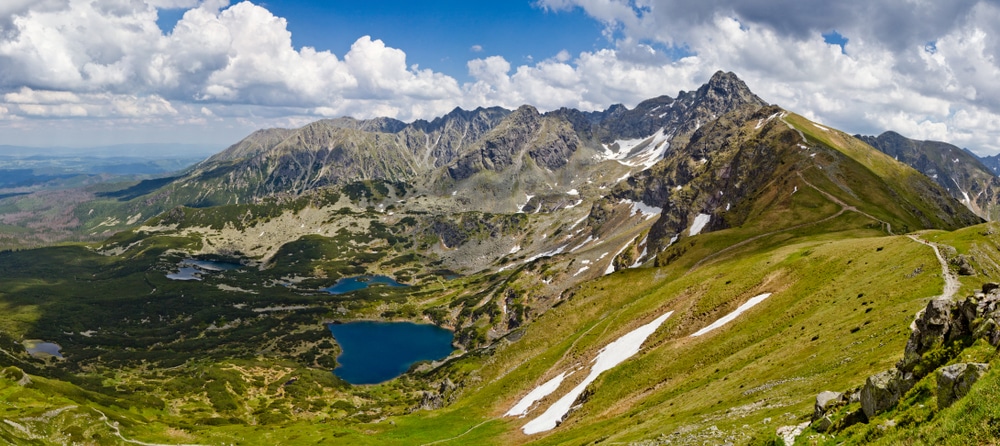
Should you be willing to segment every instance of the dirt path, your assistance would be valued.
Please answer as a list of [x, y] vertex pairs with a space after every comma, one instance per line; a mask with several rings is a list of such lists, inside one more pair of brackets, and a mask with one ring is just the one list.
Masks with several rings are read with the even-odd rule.
[[888, 234], [893, 235], [890, 223], [881, 220], [867, 213], [847, 204], [836, 197], [818, 188], [812, 184], [802, 176], [801, 172], [797, 172], [798, 175], [804, 184], [820, 193], [829, 200], [842, 207], [838, 212], [822, 219], [816, 221], [804, 223], [754, 236], [715, 252], [703, 258], [694, 264], [686, 273], [689, 273], [697, 269], [704, 263], [721, 255], [746, 245], [762, 238], [780, 233], [794, 230], [813, 225], [821, 224], [838, 217], [848, 211], [857, 213], [882, 224]]
[[490, 418], [470, 428], [466, 431], [456, 436], [450, 438], [438, 440], [428, 443], [423, 444], [422, 446], [426, 446], [448, 442], [455, 440], [471, 432], [481, 426], [491, 421], [495, 420], [494, 418]]
[[908, 237], [917, 242], [930, 247], [933, 249], [942, 269], [942, 275], [945, 281], [944, 287], [941, 295], [933, 297], [937, 299], [953, 300], [954, 295], [959, 291], [960, 283], [957, 278], [950, 270], [946, 260], [940, 251], [939, 247], [935, 243], [929, 242], [919, 238], [915, 235], [908, 235]]
[[122, 435], [117, 422], [111, 422], [104, 412], [95, 408], [90, 408], [99, 413], [101, 416], [100, 420], [104, 422], [113, 432], [116, 436], [124, 442], [144, 446], [202, 446], [204, 445], [190, 444], [183, 444], [179, 445], [167, 444], [149, 443], [131, 439], [129, 439]]

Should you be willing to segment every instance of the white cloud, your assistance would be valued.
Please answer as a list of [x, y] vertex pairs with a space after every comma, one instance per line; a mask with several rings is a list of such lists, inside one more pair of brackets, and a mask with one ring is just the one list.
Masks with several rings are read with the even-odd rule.
[[[960, 0], [952, 2], [910, 2], [872, 1], [863, 9], [852, 3], [790, 0], [747, 1], [707, 0], [694, 3], [663, 0], [539, 0], [540, 6], [557, 11], [579, 8], [603, 23], [618, 49], [617, 62], [647, 53], [638, 49], [644, 43], [683, 48], [693, 54], [688, 62], [696, 66], [676, 80], [680, 85], [707, 80], [706, 71], [718, 69], [735, 71], [762, 98], [851, 132], [875, 133], [891, 129], [911, 137], [945, 140], [983, 152], [1000, 152], [1000, 85], [995, 81], [1000, 75], [1000, 40], [995, 23], [1000, 22], [1000, 5], [990, 0]], [[649, 77], [665, 69], [661, 66], [634, 63], [601, 83], [608, 92], [617, 90], [617, 79]], [[849, 39], [844, 48], [824, 42], [822, 34], [835, 30]], [[678, 70], [685, 60], [666, 63]], [[598, 57], [600, 52], [592, 52], [587, 57]]]
[[[383, 115], [405, 120], [435, 117], [455, 107], [500, 105], [511, 108], [527, 103], [544, 110], [565, 106], [597, 111], [618, 102], [631, 106], [646, 98], [697, 88], [718, 69], [737, 72], [760, 97], [849, 132], [872, 133], [893, 129], [912, 137], [941, 139], [982, 151], [1000, 152], [1000, 43], [995, 24], [1000, 22], [1000, 7], [993, 1], [918, 2], [902, 7], [886, 0], [872, 1], [865, 9], [840, 2], [785, 0], [704, 0], [696, 3], [661, 0], [539, 0], [541, 7], [556, 12], [579, 7], [604, 26], [611, 48], [526, 58], [527, 64], [515, 65], [499, 55], [483, 55], [467, 62], [470, 81], [462, 85], [455, 78], [408, 63], [405, 52], [363, 35], [342, 56], [309, 47], [296, 49], [286, 21], [261, 6], [244, 1], [230, 6], [228, 0], [4, 0], [0, 6], [0, 113], [7, 126], [19, 119], [17, 129], [44, 128], [43, 119], [52, 119], [63, 128], [72, 128], [73, 119], [84, 118], [81, 133], [96, 122], [118, 129], [148, 123], [163, 126], [227, 125], [233, 134], [258, 127], [301, 124], [318, 117], [352, 115], [362, 118]], [[171, 32], [164, 34], [155, 23], [160, 9], [187, 9]], [[821, 34], [835, 30], [849, 39], [845, 47], [826, 43]], [[474, 44], [469, 51], [480, 53], [483, 46]]]

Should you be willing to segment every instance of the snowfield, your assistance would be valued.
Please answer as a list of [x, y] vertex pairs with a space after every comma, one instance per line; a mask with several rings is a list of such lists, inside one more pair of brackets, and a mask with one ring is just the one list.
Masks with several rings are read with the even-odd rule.
[[636, 215], [640, 213], [646, 216], [646, 220], [656, 217], [662, 213], [662, 208], [648, 205], [642, 202], [635, 202], [631, 200], [623, 200], [619, 203], [628, 204], [631, 206], [632, 210], [630, 215]]
[[699, 213], [695, 218], [693, 223], [689, 231], [689, 236], [694, 236], [700, 233], [705, 226], [709, 223], [711, 216], [708, 214]]
[[730, 322], [743, 313], [764, 300], [769, 297], [772, 293], [765, 293], [752, 298], [732, 312], [714, 322], [691, 335], [691, 337], [697, 337], [705, 334]]
[[565, 377], [569, 376], [565, 371], [550, 380], [540, 385], [531, 391], [509, 410], [503, 416], [511, 417], [515, 416], [522, 417], [526, 415], [533, 404], [547, 396], [558, 389]]
[[[654, 134], [645, 138], [615, 141], [611, 146], [618, 145], [618, 152], [613, 151], [609, 145], [603, 145], [604, 153], [598, 155], [599, 160], [614, 160], [624, 165], [632, 167], [640, 167], [644, 170], [648, 169], [662, 158], [669, 146], [669, 141], [673, 135], [665, 135], [662, 128]], [[632, 152], [641, 146], [641, 149], [634, 153]]]
[[604, 347], [593, 361], [593, 365], [587, 377], [579, 384], [550, 406], [544, 413], [527, 423], [522, 429], [524, 433], [529, 435], [550, 430], [556, 427], [567, 414], [578, 397], [602, 373], [613, 368], [637, 353], [646, 339], [655, 332], [664, 321], [672, 315], [673, 310], [662, 315], [653, 321], [626, 334]]

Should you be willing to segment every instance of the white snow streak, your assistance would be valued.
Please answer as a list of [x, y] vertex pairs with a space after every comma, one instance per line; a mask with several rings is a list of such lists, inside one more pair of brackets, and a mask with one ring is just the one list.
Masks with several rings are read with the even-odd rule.
[[693, 223], [689, 231], [689, 236], [694, 236], [700, 233], [705, 226], [709, 223], [711, 217], [709, 214], [699, 213], [695, 218]]
[[526, 200], [523, 204], [518, 206], [517, 209], [517, 213], [523, 213], [523, 209], [530, 201], [534, 196], [534, 195], [525, 194], [526, 196]]
[[604, 274], [605, 275], [612, 274], [615, 270], [614, 263], [614, 259], [633, 243], [636, 239], [634, 238], [631, 240], [620, 249], [612, 256], [608, 266]]
[[772, 293], [765, 293], [752, 298], [732, 312], [726, 315], [691, 335], [691, 337], [695, 337], [703, 335], [730, 322], [743, 313], [764, 300], [769, 297]]
[[758, 122], [755, 128], [755, 129], [759, 129], [766, 123], [770, 121], [779, 115], [782, 112], [777, 112], [768, 117], [766, 120], [762, 119], [758, 120]]
[[[619, 140], [611, 145], [618, 144], [618, 152], [613, 151], [609, 145], [603, 145], [604, 153], [598, 155], [598, 158], [604, 160], [614, 160], [624, 165], [632, 167], [637, 167], [642, 166], [644, 170], [648, 169], [662, 158], [669, 146], [669, 141], [673, 135], [665, 135], [662, 128], [654, 134], [646, 138], [627, 140]], [[635, 151], [638, 147], [639, 151]]]
[[569, 250], [571, 251], [568, 252], [572, 253], [580, 249], [585, 245], [589, 243], [594, 240], [594, 237], [591, 235], [584, 241], [575, 247]]
[[633, 216], [640, 213], [646, 216], [646, 220], [656, 217], [662, 213], [662, 208], [648, 205], [642, 202], [636, 202], [629, 200], [622, 200], [621, 203], [628, 204], [631, 206], [632, 210], [630, 215]]
[[590, 267], [588, 266], [584, 266], [578, 270], [574, 275], [574, 277], [588, 270], [589, 270]]
[[509, 417], [514, 416], [522, 417], [526, 415], [533, 404], [547, 396], [556, 390], [567, 375], [566, 372], [564, 372], [537, 387], [527, 394], [504, 415]]
[[593, 361], [593, 365], [589, 374], [583, 381], [554, 403], [542, 414], [525, 425], [522, 429], [524, 433], [529, 435], [550, 430], [556, 427], [566, 415], [581, 393], [604, 372], [611, 369], [637, 353], [646, 339], [655, 332], [664, 321], [672, 315], [673, 310], [664, 314], [651, 322], [636, 329], [626, 334], [604, 347]]

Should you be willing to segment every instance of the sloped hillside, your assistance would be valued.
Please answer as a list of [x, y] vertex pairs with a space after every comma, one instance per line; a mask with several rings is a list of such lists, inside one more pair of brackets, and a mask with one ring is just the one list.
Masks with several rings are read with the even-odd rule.
[[953, 145], [944, 142], [912, 140], [894, 132], [886, 132], [876, 137], [856, 135], [861, 140], [901, 162], [911, 166], [932, 179], [945, 188], [954, 197], [982, 218], [991, 221], [999, 217], [997, 190], [1000, 186], [1000, 181], [995, 172], [985, 165], [974, 155]]

